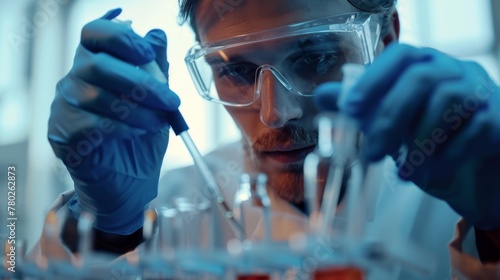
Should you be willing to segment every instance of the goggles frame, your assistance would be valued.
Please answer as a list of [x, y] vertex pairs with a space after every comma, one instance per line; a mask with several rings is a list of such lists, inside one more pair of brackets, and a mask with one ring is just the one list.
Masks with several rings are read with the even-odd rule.
[[[384, 15], [380, 14], [360, 12], [354, 12], [302, 22], [254, 33], [243, 34], [215, 42], [203, 45], [199, 43], [190, 48], [185, 58], [186, 65], [199, 95], [206, 100], [227, 106], [240, 107], [247, 106], [255, 102], [258, 97], [258, 93], [256, 91], [252, 101], [244, 104], [239, 104], [218, 99], [211, 96], [211, 88], [214, 81], [213, 76], [208, 80], [204, 77], [197, 65], [197, 60], [208, 54], [216, 52], [221, 52], [227, 49], [257, 43], [297, 36], [330, 32], [350, 32], [356, 34], [363, 59], [363, 65], [370, 65], [373, 61], [380, 37], [382, 22]], [[296, 94], [304, 96], [311, 96], [295, 91], [291, 90]]]

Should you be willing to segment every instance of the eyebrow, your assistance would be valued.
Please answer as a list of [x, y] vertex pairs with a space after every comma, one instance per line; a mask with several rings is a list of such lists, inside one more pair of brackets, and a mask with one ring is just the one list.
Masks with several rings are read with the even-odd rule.
[[[282, 53], [286, 53], [294, 49], [298, 49], [305, 50], [308, 48], [314, 47], [321, 43], [328, 43], [332, 44], [332, 49], [337, 48], [340, 44], [342, 36], [332, 33], [327, 33], [314, 36], [309, 36], [305, 38], [287, 42], [282, 43], [273, 48], [275, 52]], [[239, 62], [248, 60], [243, 56], [238, 54], [232, 55], [228, 55], [225, 53], [220, 54], [215, 52], [212, 56], [207, 56], [206, 61], [209, 65]]]
[[337, 34], [333, 33], [323, 33], [325, 34], [321, 34], [314, 36], [307, 37], [306, 39], [297, 41], [299, 49], [304, 49], [308, 47], [313, 47], [321, 43], [327, 43], [331, 44], [335, 47], [339, 47], [342, 37]]
[[230, 62], [232, 63], [237, 62], [246, 61], [247, 59], [240, 55], [232, 55], [230, 56], [226, 55], [227, 59], [225, 59], [219, 54], [220, 55], [207, 56], [206, 58], [206, 62], [210, 65], [226, 63]]

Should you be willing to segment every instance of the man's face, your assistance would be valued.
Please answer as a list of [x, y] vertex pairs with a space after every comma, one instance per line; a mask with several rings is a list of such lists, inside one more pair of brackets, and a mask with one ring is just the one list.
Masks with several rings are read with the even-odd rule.
[[[262, 90], [257, 101], [250, 106], [242, 107], [225, 107], [242, 132], [246, 152], [252, 163], [258, 170], [267, 174], [269, 178], [269, 188], [279, 196], [291, 202], [299, 202], [303, 200], [303, 165], [306, 155], [314, 149], [317, 143], [317, 134], [313, 120], [317, 112], [311, 98], [297, 95], [289, 91], [269, 71], [263, 75]], [[344, 0], [259, 0], [219, 1], [203, 0], [196, 12], [198, 34], [202, 43], [213, 42], [248, 33], [258, 32], [303, 21], [357, 11]], [[261, 43], [248, 48], [242, 47], [237, 51], [241, 53], [229, 53], [225, 55], [243, 57], [243, 65], [281, 65], [294, 53], [293, 49], [284, 49], [269, 43]], [[218, 87], [219, 93], [229, 90]], [[254, 72], [248, 72], [250, 78], [255, 77]], [[230, 91], [222, 94], [239, 94]], [[247, 71], [240, 67], [238, 71]]]

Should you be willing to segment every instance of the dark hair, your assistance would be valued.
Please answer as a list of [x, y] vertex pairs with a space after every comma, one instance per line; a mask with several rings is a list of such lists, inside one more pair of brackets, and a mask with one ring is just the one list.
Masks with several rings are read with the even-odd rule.
[[189, 21], [189, 24], [195, 33], [196, 37], [196, 40], [198, 40], [198, 34], [196, 26], [195, 17], [195, 12], [196, 8], [199, 4], [200, 0], [178, 0], [180, 9], [179, 12], [179, 22], [181, 25], [187, 21]]
[[[385, 35], [387, 33], [392, 20], [392, 12], [394, 11], [397, 0], [347, 0], [351, 5], [360, 10], [364, 12], [375, 13], [381, 13], [385, 14], [385, 20], [382, 27], [382, 35]], [[198, 7], [200, 0], [178, 0], [179, 2], [180, 10], [179, 14], [180, 24], [184, 24], [188, 20], [191, 27], [197, 35], [197, 30], [196, 26], [195, 15], [196, 8]]]

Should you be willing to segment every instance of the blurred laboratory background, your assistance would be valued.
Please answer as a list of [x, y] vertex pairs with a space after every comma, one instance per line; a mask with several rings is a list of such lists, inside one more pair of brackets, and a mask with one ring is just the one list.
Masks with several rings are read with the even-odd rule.
[[[63, 164], [54, 156], [46, 136], [50, 105], [54, 96], [56, 83], [70, 69], [74, 52], [79, 42], [80, 30], [85, 23], [101, 16], [109, 9], [120, 7], [124, 9], [119, 19], [132, 21], [133, 30], [142, 35], [152, 28], [162, 28], [167, 34], [169, 43], [168, 54], [170, 65], [170, 86], [182, 99], [181, 109], [190, 127], [190, 133], [203, 154], [223, 143], [239, 139], [239, 133], [222, 108], [199, 98], [191, 82], [183, 58], [188, 49], [194, 42], [194, 35], [187, 25], [179, 26], [177, 0], [18, 0], [14, 1], [0, 0], [0, 221], [7, 221], [7, 166], [16, 165], [17, 186], [16, 193], [17, 238], [25, 239], [31, 248], [40, 235], [45, 214], [59, 193], [72, 188], [72, 183]], [[484, 66], [496, 82], [500, 81], [500, 0], [399, 0], [398, 5], [402, 28], [400, 41], [411, 44], [432, 47], [461, 58], [475, 60]], [[181, 140], [172, 135], [163, 166], [163, 171], [191, 163], [191, 159]], [[0, 235], [7, 232], [7, 226], [0, 226]]]

